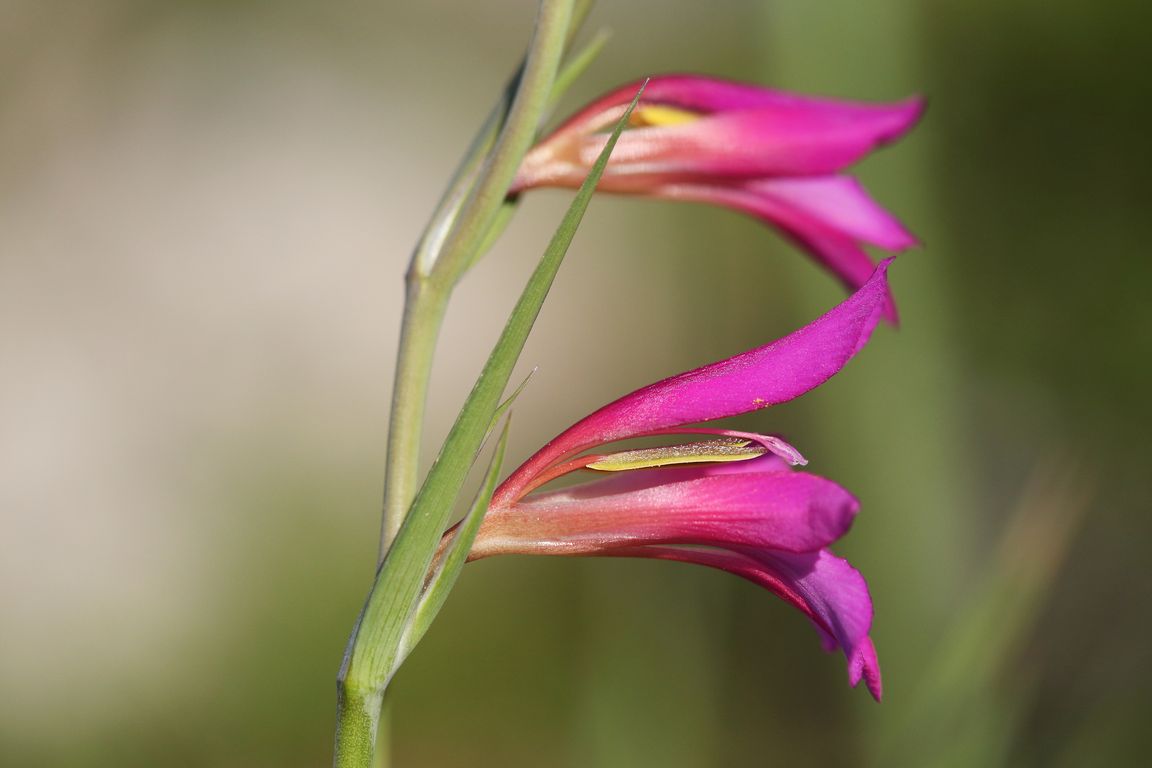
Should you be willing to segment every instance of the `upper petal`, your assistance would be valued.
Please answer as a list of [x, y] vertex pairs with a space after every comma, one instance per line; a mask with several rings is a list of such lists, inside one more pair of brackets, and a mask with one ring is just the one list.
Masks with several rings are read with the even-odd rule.
[[[599, 188], [606, 191], [643, 192], [655, 185], [677, 179], [686, 180], [720, 177], [765, 178], [834, 174], [907, 131], [919, 115], [919, 102], [865, 107], [857, 105], [788, 103], [706, 116], [676, 125], [647, 127], [630, 130], [620, 137]], [[600, 132], [581, 135], [578, 152], [579, 160], [566, 184], [578, 184], [603, 147], [607, 137]]]
[[532, 478], [558, 461], [594, 446], [687, 424], [738, 415], [790, 400], [811, 390], [838, 372], [866, 343], [876, 325], [888, 295], [885, 261], [856, 293], [817, 320], [774, 343], [666, 379], [633, 392], [587, 416], [556, 437], [512, 474], [496, 493], [500, 503], [506, 503], [531, 483]]
[[[644, 194], [659, 185], [677, 180], [702, 182], [719, 176], [747, 178], [826, 174], [841, 170], [877, 147], [897, 139], [913, 126], [923, 111], [923, 102], [916, 98], [894, 103], [865, 103], [804, 96], [716, 78], [686, 75], [652, 77], [633, 116], [665, 110], [678, 116], [674, 121], [643, 122], [621, 136], [599, 186], [600, 190]], [[639, 88], [640, 82], [625, 85], [587, 105], [546, 136], [528, 153], [510, 191], [514, 193], [538, 186], [579, 186], [607, 139], [607, 129], [619, 118]]]
[[[804, 95], [716, 77], [687, 74], [671, 74], [651, 77], [647, 82], [641, 104], [656, 104], [683, 110], [707, 114], [769, 107], [782, 108], [789, 107], [808, 110], [812, 112], [846, 110], [864, 111], [889, 108], [896, 105], [852, 101]], [[562, 131], [568, 124], [630, 102], [644, 81], [634, 81], [618, 87], [587, 105], [557, 129]], [[911, 99], [903, 104], [915, 104], [917, 113], [923, 110], [919, 99]]]

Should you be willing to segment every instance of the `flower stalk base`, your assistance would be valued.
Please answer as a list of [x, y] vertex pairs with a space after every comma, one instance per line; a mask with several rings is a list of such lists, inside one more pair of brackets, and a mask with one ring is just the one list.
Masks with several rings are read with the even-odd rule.
[[375, 745], [381, 712], [382, 692], [361, 693], [341, 684], [338, 688], [338, 704], [334, 768], [378, 768], [374, 762]]

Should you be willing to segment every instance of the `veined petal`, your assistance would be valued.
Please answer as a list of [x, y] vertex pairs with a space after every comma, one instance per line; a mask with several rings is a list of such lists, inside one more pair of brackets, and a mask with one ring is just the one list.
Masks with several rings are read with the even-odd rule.
[[640, 490], [666, 484], [722, 475], [757, 473], [789, 473], [794, 466], [775, 454], [766, 454], [757, 458], [739, 462], [703, 463], [633, 470], [627, 472], [615, 473], [566, 489], [569, 494], [577, 489], [580, 497], [616, 494]]
[[752, 182], [746, 186], [760, 196], [774, 201], [859, 241], [891, 251], [900, 251], [917, 245], [918, 241], [897, 218], [873, 200], [860, 183], [853, 177], [835, 175], [822, 177], [779, 179]]
[[801, 554], [744, 549], [728, 551], [657, 546], [647, 546], [605, 551], [601, 555], [644, 557], [694, 563], [730, 572], [768, 589], [806, 614], [825, 640], [833, 641], [828, 650], [842, 649], [848, 661], [849, 683], [855, 687], [862, 678], [875, 700], [881, 700], [882, 688], [879, 667], [873, 643], [868, 636], [873, 616], [872, 603], [865, 580], [848, 562], [826, 550]]
[[[644, 94], [644, 100], [680, 109], [704, 113], [713, 113], [766, 108], [796, 108], [815, 113], [826, 112], [830, 113], [853, 114], [904, 107], [907, 111], [905, 123], [896, 129], [902, 132], [911, 125], [923, 110], [922, 100], [916, 97], [895, 103], [864, 102], [814, 96], [768, 88], [758, 85], [709, 76], [682, 74], [674, 74], [650, 78]], [[600, 104], [618, 102], [629, 103], [639, 86], [639, 81], [622, 86], [599, 100]]]
[[557, 462], [595, 446], [689, 424], [737, 415], [791, 400], [811, 390], [833, 376], [864, 346], [874, 329], [888, 296], [886, 274], [889, 261], [885, 261], [855, 294], [809, 325], [771, 344], [666, 379], [633, 392], [587, 416], [556, 437], [516, 470], [497, 491], [497, 506], [505, 506], [520, 496], [535, 478]]
[[[661, 183], [723, 177], [751, 178], [826, 175], [836, 173], [908, 130], [919, 113], [919, 104], [900, 104], [882, 107], [834, 106], [816, 108], [802, 104], [786, 104], [707, 116], [691, 121], [633, 129], [622, 135], [598, 188], [605, 191], [645, 193]], [[607, 137], [600, 133], [581, 134], [577, 152], [578, 162], [570, 168], [571, 176], [563, 181], [554, 176], [550, 184], [579, 185], [585, 172], [602, 150]]]
[[[830, 174], [845, 168], [876, 148], [899, 138], [915, 124], [924, 109], [920, 98], [893, 103], [864, 103], [803, 96], [710, 77], [676, 75], [651, 78], [634, 113], [635, 128], [622, 135], [598, 188], [618, 193], [649, 194], [655, 186], [676, 182], [703, 182], [720, 177], [750, 178]], [[538, 186], [578, 187], [608, 138], [604, 129], [618, 120], [638, 89], [638, 83], [625, 85], [586, 106], [549, 134], [529, 152], [510, 190], [513, 194]]]
[[473, 559], [502, 553], [575, 555], [596, 553], [604, 549], [649, 544], [687, 544], [733, 547], [769, 548], [794, 552], [811, 552], [831, 543], [847, 531], [860, 506], [854, 497], [834, 482], [807, 473], [779, 472], [760, 473], [748, 472], [712, 475], [613, 493], [596, 483], [528, 497], [508, 507], [494, 506], [489, 510], [472, 551]]
[[[810, 96], [767, 88], [757, 85], [708, 76], [676, 74], [651, 77], [648, 81], [639, 108], [651, 105], [660, 105], [684, 111], [708, 114], [764, 108], [791, 108], [818, 113], [858, 114], [876, 110], [889, 110], [904, 106], [908, 112], [904, 124], [895, 128], [902, 133], [913, 123], [923, 109], [921, 100], [915, 98], [895, 104], [871, 103]], [[558, 127], [555, 134], [577, 127], [584, 129], [602, 126], [604, 121], [598, 116], [615, 108], [626, 106], [637, 92], [642, 81], [636, 81], [621, 86], [590, 103]]]

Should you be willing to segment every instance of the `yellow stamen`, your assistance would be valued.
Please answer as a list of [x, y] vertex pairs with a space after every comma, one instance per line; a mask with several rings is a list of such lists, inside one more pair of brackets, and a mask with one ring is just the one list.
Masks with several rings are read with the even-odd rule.
[[764, 455], [768, 450], [758, 443], [742, 438], [725, 437], [720, 439], [643, 449], [630, 450], [604, 456], [586, 466], [590, 469], [605, 471], [623, 471], [679, 464], [743, 461]]
[[633, 127], [643, 127], [654, 126], [658, 127], [678, 125], [688, 123], [699, 119], [700, 115], [689, 111], [665, 106], [652, 105], [635, 108], [630, 121]]

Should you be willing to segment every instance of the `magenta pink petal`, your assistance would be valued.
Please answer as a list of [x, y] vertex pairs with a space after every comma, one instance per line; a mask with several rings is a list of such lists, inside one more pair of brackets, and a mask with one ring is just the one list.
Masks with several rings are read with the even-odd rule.
[[872, 602], [864, 578], [846, 561], [825, 550], [815, 553], [793, 554], [745, 549], [730, 551], [653, 546], [604, 551], [604, 556], [633, 556], [689, 562], [723, 570], [745, 578], [771, 591], [806, 614], [820, 632], [822, 640], [836, 642], [829, 650], [841, 647], [848, 661], [849, 682], [854, 686], [862, 679], [875, 699], [879, 701], [882, 695], [880, 672], [874, 646], [868, 636], [873, 616]]
[[[644, 93], [644, 102], [669, 106], [690, 111], [707, 113], [760, 107], [791, 103], [820, 103], [824, 100], [764, 88], [759, 86], [720, 78], [685, 74], [656, 76], [650, 79]], [[618, 104], [627, 104], [638, 89], [642, 81], [635, 81], [621, 86], [588, 105], [580, 114], [597, 112]]]
[[[697, 75], [663, 75], [650, 78], [643, 94], [642, 104], [656, 104], [693, 112], [708, 113], [749, 110], [759, 108], [782, 108], [791, 107], [815, 112], [826, 111], [833, 112], [849, 110], [859, 113], [874, 110], [888, 110], [903, 106], [906, 112], [904, 125], [896, 129], [902, 132], [917, 120], [924, 107], [920, 99], [912, 99], [896, 104], [857, 102], [803, 95], [720, 78]], [[582, 116], [600, 113], [614, 106], [627, 105], [635, 95], [643, 81], [635, 81], [623, 85], [592, 102], [577, 114]], [[557, 130], [564, 130], [570, 120]]]
[[[599, 186], [600, 190], [641, 193], [663, 183], [700, 179], [827, 175], [839, 171], [908, 130], [918, 111], [905, 104], [886, 107], [829, 106], [818, 109], [795, 105], [763, 107], [752, 110], [719, 114], [676, 125], [639, 128], [622, 134]], [[577, 163], [567, 184], [578, 184], [603, 148], [607, 137], [599, 132], [581, 135]]]
[[541, 449], [510, 476], [496, 493], [497, 505], [509, 503], [537, 475], [556, 462], [591, 447], [665, 429], [747, 413], [796, 398], [831, 378], [865, 345], [875, 327], [888, 296], [886, 272], [890, 260], [880, 263], [871, 279], [852, 296], [814, 322], [773, 343], [661, 381], [634, 391], [577, 422]]
[[854, 497], [835, 483], [808, 473], [773, 472], [716, 475], [656, 485], [620, 493], [606, 493], [594, 483], [556, 492], [532, 496], [509, 507], [490, 508], [472, 551], [475, 558], [498, 554], [591, 554], [607, 548], [645, 544], [694, 544], [734, 547], [768, 548], [790, 552], [811, 552], [832, 543], [848, 530], [860, 506]]
[[900, 251], [917, 245], [918, 241], [892, 214], [875, 202], [855, 178], [835, 175], [831, 176], [764, 180], [748, 183], [745, 187], [758, 195], [773, 201], [858, 241], [892, 251]]
[[[826, 175], [843, 169], [878, 147], [896, 140], [910, 129], [920, 117], [924, 106], [918, 98], [894, 103], [863, 103], [803, 96], [714, 78], [678, 75], [652, 78], [635, 113], [641, 117], [645, 109], [657, 107], [688, 113], [688, 121], [636, 126], [621, 136], [598, 188], [604, 191], [650, 195], [656, 187], [671, 183], [708, 183], [722, 180]], [[626, 85], [589, 104], [549, 134], [529, 152], [509, 192], [514, 194], [538, 186], [578, 187], [603, 148], [610, 128], [620, 117], [640, 86], [639, 82]]]
[[854, 687], [863, 679], [868, 690], [876, 701], [881, 701], [883, 689], [878, 659], [874, 644], [870, 637], [866, 637], [856, 645], [849, 657], [849, 682]]
[[[793, 466], [780, 457], [773, 454], [767, 454], [758, 458], [742, 461], [692, 464], [639, 469], [602, 475], [597, 479], [564, 490], [573, 498], [599, 496], [637, 491], [673, 482], [680, 482], [721, 475], [761, 473], [760, 474], [793, 472]], [[528, 500], [537, 499], [539, 495], [529, 495]]]
[[[924, 104], [919, 98], [888, 104], [871, 104], [797, 95], [715, 78], [689, 75], [652, 77], [639, 104], [635, 126], [621, 136], [598, 188], [603, 191], [718, 204], [756, 216], [782, 231], [854, 291], [864, 284], [874, 269], [865, 244], [897, 252], [917, 243], [898, 220], [874, 202], [856, 181], [837, 173], [872, 150], [905, 134], [921, 116]], [[512, 186], [511, 194], [542, 186], [579, 186], [607, 140], [607, 127], [618, 119], [640, 85], [629, 83], [590, 104], [540, 142], [528, 154]], [[884, 318], [896, 323], [895, 303], [887, 298]]]

